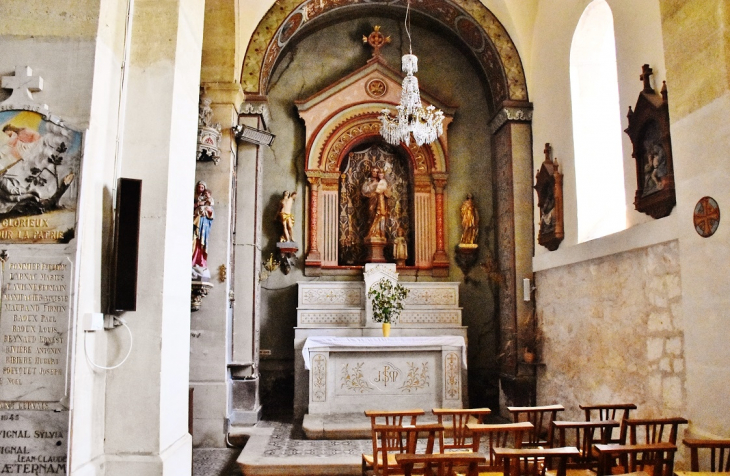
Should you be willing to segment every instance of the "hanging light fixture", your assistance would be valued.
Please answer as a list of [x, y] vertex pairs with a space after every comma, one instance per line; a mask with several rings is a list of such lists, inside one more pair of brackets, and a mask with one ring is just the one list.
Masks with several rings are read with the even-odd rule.
[[435, 141], [443, 132], [443, 112], [430, 105], [424, 108], [421, 102], [418, 81], [414, 74], [418, 71], [417, 64], [418, 59], [412, 52], [410, 29], [410, 0], [407, 0], [407, 7], [405, 23], [405, 29], [409, 42], [409, 54], [402, 56], [402, 70], [407, 74], [403, 81], [400, 105], [396, 106], [397, 112], [395, 117], [391, 116], [389, 109], [383, 109], [379, 118], [381, 125], [380, 133], [389, 144], [397, 145], [403, 142], [409, 146], [411, 134], [419, 146]]

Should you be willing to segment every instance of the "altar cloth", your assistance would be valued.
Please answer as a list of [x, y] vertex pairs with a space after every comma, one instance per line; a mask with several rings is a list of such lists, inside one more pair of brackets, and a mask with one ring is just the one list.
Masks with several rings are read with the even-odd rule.
[[311, 336], [306, 339], [302, 352], [304, 360], [305, 369], [310, 370], [310, 349], [322, 347], [368, 347], [372, 348], [393, 347], [431, 347], [438, 346], [461, 347], [462, 364], [463, 368], [467, 368], [466, 345], [464, 337], [460, 336], [443, 335], [438, 336], [398, 337], [343, 337], [321, 336]]

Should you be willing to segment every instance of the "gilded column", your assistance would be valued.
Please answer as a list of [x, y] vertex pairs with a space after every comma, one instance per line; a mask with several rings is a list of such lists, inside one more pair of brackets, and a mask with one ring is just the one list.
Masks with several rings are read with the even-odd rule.
[[310, 202], [309, 225], [309, 251], [305, 263], [306, 266], [310, 266], [317, 267], [321, 266], [321, 256], [318, 247], [318, 191], [320, 180], [320, 176], [309, 175], [307, 178], [310, 185]]
[[446, 245], [445, 241], [444, 202], [444, 191], [447, 181], [447, 174], [438, 173], [440, 174], [433, 174], [433, 180], [435, 191], [436, 239], [436, 249], [433, 259], [433, 276], [448, 276], [449, 259], [445, 249]]

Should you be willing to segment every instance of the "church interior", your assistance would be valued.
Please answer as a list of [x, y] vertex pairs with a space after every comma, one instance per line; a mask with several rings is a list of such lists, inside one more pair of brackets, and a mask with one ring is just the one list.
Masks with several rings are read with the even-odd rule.
[[[688, 468], [691, 452], [681, 439], [730, 439], [724, 384], [730, 380], [730, 280], [730, 229], [721, 215], [730, 198], [730, 120], [730, 0], [55, 0], [3, 0], [0, 4], [0, 261], [2, 265], [0, 412], [0, 472], [11, 474], [71, 474], [76, 476], [189, 475], [199, 449], [235, 450], [239, 474], [360, 474], [360, 453], [370, 450], [370, 423], [363, 410], [422, 408], [490, 408], [492, 417], [511, 420], [510, 407], [563, 405], [559, 420], [583, 420], [581, 405], [631, 403], [633, 418], [681, 418], [675, 468]], [[280, 450], [278, 471], [263, 454], [246, 459], [247, 450], [274, 448], [271, 422], [292, 421], [305, 440], [353, 440], [344, 420], [357, 413], [365, 427], [364, 439], [353, 446], [347, 468], [304, 470], [312, 454]], [[383, 318], [371, 288], [386, 281], [406, 295], [403, 310]]]

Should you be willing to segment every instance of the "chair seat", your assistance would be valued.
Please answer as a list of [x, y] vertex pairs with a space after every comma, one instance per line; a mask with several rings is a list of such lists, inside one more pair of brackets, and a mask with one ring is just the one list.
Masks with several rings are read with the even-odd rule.
[[[566, 468], [566, 476], [597, 476], [596, 472], [590, 469]], [[557, 476], [558, 471], [555, 469], [546, 469], [544, 475], [547, 476]]]
[[[362, 454], [362, 458], [364, 462], [370, 466], [372, 466], [374, 462], [374, 457], [370, 454]], [[397, 466], [395, 455], [394, 453], [388, 453], [388, 462], [389, 466], [394, 465], [392, 466]], [[382, 465], [382, 456], [378, 454], [378, 466]]]
[[[501, 471], [495, 472], [481, 471], [477, 474], [480, 476], [504, 476], [503, 472]], [[454, 472], [455, 476], [466, 476], [466, 473], [457, 471]]]
[[676, 471], [673, 473], [677, 476], [730, 476], [730, 472], [712, 472], [702, 471], [698, 472], [686, 471]]

